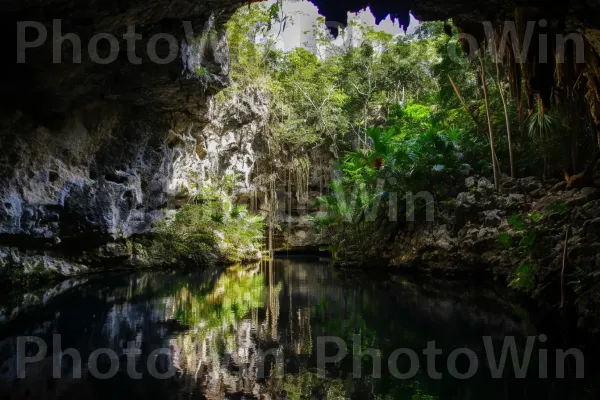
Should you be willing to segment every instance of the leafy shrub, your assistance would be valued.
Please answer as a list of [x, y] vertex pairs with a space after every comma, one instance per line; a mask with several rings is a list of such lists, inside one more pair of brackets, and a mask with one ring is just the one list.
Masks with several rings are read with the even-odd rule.
[[514, 230], [518, 232], [522, 232], [526, 230], [527, 226], [525, 222], [521, 216], [519, 215], [515, 215], [508, 218], [508, 223], [510, 227]]
[[[369, 243], [364, 238], [370, 230], [383, 229], [392, 232], [397, 230], [398, 223], [414, 216], [416, 220], [423, 219], [424, 211], [432, 205], [429, 200], [408, 203], [408, 195], [416, 196], [420, 193], [428, 193], [441, 207], [438, 211], [452, 211], [456, 203], [451, 200], [472, 168], [466, 162], [462, 148], [462, 131], [443, 127], [431, 118], [431, 107], [417, 104], [410, 104], [405, 107], [392, 107], [386, 124], [367, 130], [368, 146], [347, 152], [337, 166], [339, 177], [330, 184], [330, 194], [320, 199], [320, 205], [325, 205], [329, 213], [313, 218], [313, 223], [318, 227], [318, 231], [341, 249], [351, 246], [368, 247]], [[389, 217], [394, 212], [394, 218]]]
[[209, 185], [205, 185], [202, 195], [197, 196], [193, 203], [184, 206], [170, 219], [160, 222], [156, 227], [151, 245], [149, 247], [150, 256], [153, 263], [173, 264], [186, 263], [205, 263], [213, 261], [215, 255], [222, 261], [235, 263], [246, 260], [249, 252], [257, 248], [263, 236], [263, 217], [250, 214], [244, 205], [232, 205], [232, 200], [227, 194]]
[[[540, 222], [544, 219], [544, 214], [536, 211], [523, 215], [515, 215], [508, 218], [509, 226], [516, 232], [522, 235], [518, 245], [518, 249], [524, 262], [515, 270], [513, 279], [508, 286], [522, 291], [529, 292], [533, 291], [536, 286], [536, 278], [537, 260], [540, 252], [539, 227]], [[512, 236], [507, 233], [498, 236], [499, 241], [504, 240], [500, 237], [505, 235], [511, 238], [511, 246], [512, 244]]]
[[513, 244], [513, 236], [508, 233], [502, 233], [497, 236], [496, 240], [500, 249], [502, 249], [506, 250], [511, 248]]
[[534, 290], [536, 285], [535, 267], [531, 265], [527, 264], [523, 264], [517, 268], [514, 274], [515, 276], [513, 280], [509, 283], [509, 287], [517, 289], [526, 292], [530, 292]]
[[561, 214], [565, 213], [569, 211], [569, 208], [567, 204], [563, 201], [556, 201], [550, 205], [550, 211]]

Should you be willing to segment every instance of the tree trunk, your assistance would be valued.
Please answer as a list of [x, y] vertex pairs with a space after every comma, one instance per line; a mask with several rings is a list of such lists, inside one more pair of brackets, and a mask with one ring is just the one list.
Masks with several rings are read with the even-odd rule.
[[510, 170], [511, 178], [515, 177], [514, 169], [513, 156], [512, 143], [511, 134], [510, 123], [507, 104], [501, 84], [500, 74], [499, 61], [496, 49], [496, 60], [495, 60], [497, 76], [497, 84], [503, 105], [504, 110], [507, 133], [508, 145], [510, 164]]
[[474, 122], [477, 128], [481, 128], [481, 126], [479, 122], [476, 118], [472, 111], [469, 109], [464, 100], [458, 88], [450, 75], [448, 75], [448, 78], [458, 99], [465, 110], [469, 115]]
[[479, 58], [481, 69], [481, 78], [484, 97], [489, 134], [489, 139], [491, 154], [493, 170], [494, 180], [494, 185], [496, 190], [498, 190], [499, 184], [498, 179], [499, 169], [495, 150], [494, 141], [493, 130], [489, 105], [488, 91], [486, 81], [485, 67], [483, 57], [480, 52]]

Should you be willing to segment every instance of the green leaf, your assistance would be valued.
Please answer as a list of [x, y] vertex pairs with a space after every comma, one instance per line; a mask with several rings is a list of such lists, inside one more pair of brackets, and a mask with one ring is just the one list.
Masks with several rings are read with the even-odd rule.
[[524, 247], [530, 250], [534, 243], [536, 238], [536, 233], [533, 229], [527, 232], [527, 234], [521, 239], [520, 244], [520, 246]]
[[550, 205], [550, 210], [553, 212], [560, 213], [564, 213], [568, 212], [569, 208], [565, 201], [560, 200], [555, 202]]
[[513, 244], [513, 236], [507, 233], [502, 233], [497, 236], [496, 240], [498, 244], [498, 247], [501, 249], [507, 250], [511, 248]]
[[511, 228], [516, 231], [522, 232], [527, 230], [527, 225], [523, 218], [519, 215], [514, 215], [508, 218], [508, 223]]
[[532, 223], [536, 224], [543, 219], [544, 215], [539, 212], [535, 211], [529, 214], [528, 215], [528, 216]]
[[531, 292], [535, 289], [536, 285], [536, 280], [535, 271], [532, 265], [526, 264], [521, 264], [515, 271], [513, 280], [509, 283], [509, 287], [526, 292]]

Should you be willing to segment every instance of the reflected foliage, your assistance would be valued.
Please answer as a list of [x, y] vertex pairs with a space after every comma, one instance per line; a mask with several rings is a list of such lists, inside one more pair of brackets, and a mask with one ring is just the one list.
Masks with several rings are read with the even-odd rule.
[[[470, 380], [458, 381], [450, 376], [441, 355], [436, 369], [444, 375], [441, 381], [428, 377], [426, 357], [420, 356], [420, 366], [414, 378], [402, 380], [393, 377], [387, 362], [393, 350], [407, 347], [421, 354], [432, 339], [445, 356], [457, 348], [468, 347], [476, 352], [482, 363], [485, 359], [481, 336], [490, 336], [499, 348], [505, 335], [514, 335], [521, 346], [532, 331], [526, 313], [512, 305], [500, 289], [476, 288], [443, 282], [415, 283], [408, 281], [393, 282], [370, 277], [340, 274], [323, 263], [307, 259], [289, 260], [276, 259], [273, 263], [191, 273], [163, 272], [95, 277], [73, 285], [62, 293], [53, 288], [44, 295], [45, 301], [28, 310], [15, 312], [10, 320], [1, 324], [0, 357], [4, 367], [0, 376], [0, 395], [4, 398], [22, 398], [27, 393], [34, 398], [144, 398], [232, 398], [343, 399], [350, 398], [448, 400], [470, 395], [474, 398], [542, 400], [558, 389], [582, 399], [597, 398], [592, 374], [584, 381], [562, 380], [558, 381], [538, 380], [535, 373], [523, 381], [507, 375], [504, 381], [492, 379], [484, 367]], [[81, 380], [61, 379], [50, 389], [46, 383], [51, 375], [52, 349], [42, 363], [27, 367], [27, 380], [15, 380], [14, 337], [20, 335], [37, 335], [50, 342], [54, 333], [61, 333], [62, 348], [77, 348], [85, 361], [95, 348], [108, 347], [121, 354], [127, 342], [132, 342], [143, 353], [135, 358], [136, 370], [142, 373], [140, 381], [127, 378], [127, 359], [121, 359], [117, 378], [95, 381], [86, 370]], [[337, 336], [348, 344], [348, 354], [339, 363], [327, 363], [325, 371], [317, 371], [317, 341], [319, 336]], [[157, 380], [148, 375], [147, 354], [158, 348], [170, 348], [171, 358], [155, 360], [162, 371], [171, 365], [177, 374], [169, 380]], [[382, 374], [380, 378], [373, 377], [374, 358], [364, 354], [371, 347], [382, 357]], [[361, 378], [353, 378], [353, 356], [360, 356]], [[406, 356], [397, 359], [398, 371], [408, 371], [410, 364]], [[63, 366], [63, 376], [70, 377], [72, 364], [67, 360]], [[361, 334], [361, 341], [355, 350], [351, 339]], [[264, 360], [261, 355], [266, 350], [272, 353]], [[336, 345], [325, 347], [334, 354]]]
[[238, 263], [244, 261], [254, 261], [260, 258], [258, 251], [264, 232], [263, 217], [250, 213], [245, 205], [236, 205], [230, 192], [209, 183], [202, 185], [198, 194], [193, 197], [190, 203], [183, 206], [171, 218], [161, 222], [155, 229], [151, 238], [142, 242], [146, 245], [148, 262], [153, 265], [160, 264], [185, 264], [190, 265], [224, 263]]

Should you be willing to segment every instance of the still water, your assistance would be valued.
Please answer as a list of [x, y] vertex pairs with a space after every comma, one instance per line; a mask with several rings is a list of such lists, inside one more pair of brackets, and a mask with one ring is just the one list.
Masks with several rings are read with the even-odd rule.
[[[536, 331], [531, 315], [515, 304], [503, 289], [435, 282], [419, 283], [382, 276], [347, 274], [330, 267], [327, 262], [309, 258], [277, 259], [272, 263], [197, 272], [148, 272], [93, 276], [64, 282], [51, 288], [9, 299], [0, 310], [0, 398], [19, 399], [245, 399], [404, 399], [409, 400], [490, 399], [598, 399], [597, 372], [588, 366], [584, 379], [574, 379], [577, 372], [575, 358], [566, 358], [565, 379], [556, 379], [555, 346], [561, 347], [560, 328], [553, 333]], [[497, 362], [505, 337], [514, 337], [522, 357], [527, 337], [539, 337], [543, 332], [550, 337], [546, 345], [535, 342], [526, 379], [516, 379], [510, 358], [501, 379], [492, 379], [484, 336], [490, 337]], [[17, 336], [38, 336], [47, 346], [45, 358], [25, 366], [23, 379], [17, 379], [17, 353], [34, 357], [41, 349], [30, 341], [19, 351]], [[319, 370], [318, 356], [335, 357], [340, 341], [347, 345], [347, 355]], [[432, 363], [423, 352], [433, 340], [439, 354]], [[450, 362], [451, 352], [462, 347], [471, 350], [471, 359], [463, 353]], [[58, 348], [57, 337], [64, 352], [61, 363], [52, 362]], [[82, 361], [80, 369], [73, 359], [71, 349], [75, 349]], [[539, 379], [539, 370], [547, 364], [548, 379]], [[543, 346], [548, 346], [548, 364], [540, 353]], [[325, 336], [338, 342], [318, 346]], [[111, 349], [113, 356], [102, 354], [96, 349]], [[354, 361], [353, 355], [375, 349]], [[465, 380], [456, 376], [471, 372], [473, 376]], [[355, 349], [352, 341], [356, 334], [361, 336]], [[101, 380], [102, 373], [113, 377]], [[412, 360], [409, 351], [418, 354]]]

